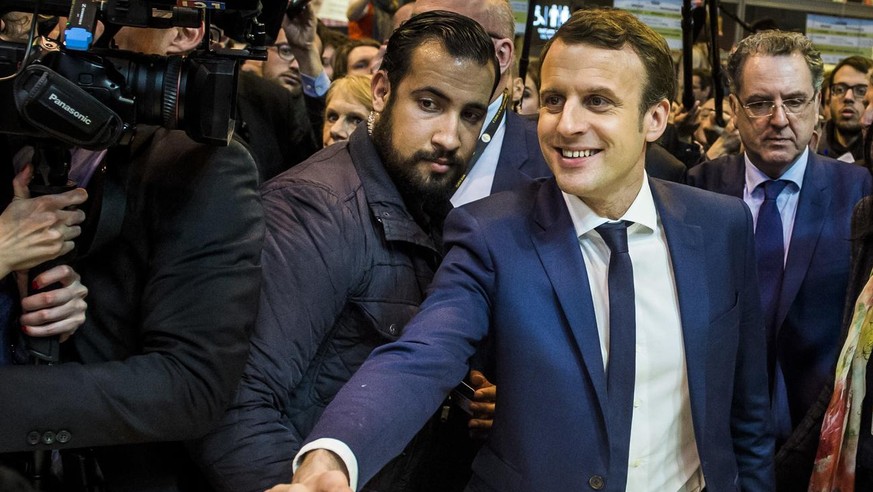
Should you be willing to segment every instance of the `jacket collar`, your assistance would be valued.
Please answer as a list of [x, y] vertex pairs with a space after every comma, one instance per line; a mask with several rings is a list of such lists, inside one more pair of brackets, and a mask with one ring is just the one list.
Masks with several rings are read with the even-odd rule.
[[440, 227], [433, 227], [429, 235], [414, 219], [396, 186], [388, 174], [367, 130], [366, 124], [362, 123], [350, 137], [348, 146], [351, 159], [360, 178], [367, 202], [375, 221], [380, 222], [387, 241], [404, 241], [428, 248], [438, 253], [442, 251]]

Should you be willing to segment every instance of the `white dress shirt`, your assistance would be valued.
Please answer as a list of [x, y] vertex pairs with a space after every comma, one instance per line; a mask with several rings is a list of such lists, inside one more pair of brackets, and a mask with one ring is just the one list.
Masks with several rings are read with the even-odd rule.
[[[687, 372], [678, 298], [666, 236], [657, 213], [647, 175], [638, 196], [621, 219], [634, 222], [628, 229], [628, 247], [633, 267], [636, 318], [636, 357], [633, 420], [631, 428], [627, 486], [627, 491], [699, 491], [704, 485], [692, 422]], [[610, 220], [598, 216], [579, 198], [565, 193], [564, 197], [577, 233], [587, 272], [605, 369], [609, 359], [609, 309], [608, 270], [610, 250], [594, 228]]]
[[[455, 208], [468, 203], [489, 196], [491, 192], [506, 128], [506, 114], [505, 112], [496, 130], [490, 137], [490, 140], [482, 153], [462, 184], [455, 192], [450, 201]], [[489, 123], [496, 115], [502, 103], [503, 98], [501, 97], [490, 103], [483, 126], [480, 132], [480, 140]], [[503, 97], [509, 97], [507, 93]]]
[[[788, 168], [779, 178], [789, 182], [777, 198], [776, 202], [781, 218], [783, 230], [784, 261], [787, 261], [788, 254], [795, 221], [800, 191], [807, 166], [809, 153], [808, 147]], [[743, 200], [749, 207], [757, 228], [757, 219], [760, 208], [764, 200], [764, 189], [757, 186], [771, 178], [765, 174], [750, 161], [748, 155], [745, 155], [745, 184], [743, 196]]]

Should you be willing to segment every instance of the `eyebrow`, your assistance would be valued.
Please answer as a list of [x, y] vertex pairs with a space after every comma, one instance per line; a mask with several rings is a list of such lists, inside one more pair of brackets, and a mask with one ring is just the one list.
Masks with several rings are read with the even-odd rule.
[[[605, 86], [592, 86], [584, 89], [584, 96], [597, 95], [605, 96], [615, 100], [619, 99], [618, 95], [612, 88]], [[558, 88], [546, 86], [540, 88], [540, 94], [548, 94], [555, 93], [559, 94], [576, 93], [581, 92], [574, 87], [562, 87]]]
[[[800, 98], [809, 99], [815, 97], [814, 93], [811, 97], [804, 92], [800, 91], [792, 92], [782, 95], [781, 93], [780, 95], [783, 100], [790, 99], [796, 99]], [[776, 99], [769, 94], [752, 94], [747, 98], [747, 102], [750, 101], [772, 101]]]
[[[432, 94], [436, 97], [443, 100], [448, 101], [452, 100], [452, 98], [441, 90], [431, 86], [426, 86], [412, 91], [412, 95], [417, 95], [423, 93], [428, 93]], [[479, 103], [471, 103], [463, 105], [466, 108], [471, 108], [476, 109], [487, 110], [488, 104], [484, 105]]]

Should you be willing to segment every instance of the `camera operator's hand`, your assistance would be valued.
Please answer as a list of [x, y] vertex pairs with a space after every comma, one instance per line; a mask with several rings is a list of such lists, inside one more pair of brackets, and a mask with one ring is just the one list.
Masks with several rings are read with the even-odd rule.
[[59, 283], [62, 287], [22, 298], [22, 314], [20, 318], [21, 328], [26, 335], [37, 337], [44, 337], [60, 335], [60, 342], [64, 342], [84, 323], [87, 306], [85, 299], [89, 291], [80, 281], [80, 276], [70, 267], [66, 265], [59, 265], [43, 272], [34, 278], [33, 286], [38, 289], [48, 285]]
[[317, 18], [311, 4], [307, 4], [299, 14], [290, 19], [284, 15], [282, 27], [294, 56], [298, 61], [300, 72], [312, 77], [316, 77], [324, 71], [324, 67], [322, 63], [320, 49], [316, 42], [316, 36]]
[[87, 192], [83, 189], [76, 189], [64, 193], [33, 198], [29, 198], [27, 185], [32, 175], [32, 168], [29, 164], [13, 180], [15, 197], [0, 215], [0, 277], [4, 277], [14, 271], [26, 270], [43, 262], [55, 258], [71, 251], [74, 245], [72, 240], [81, 233], [79, 225], [85, 218], [84, 211], [66, 209], [81, 204], [87, 199]]

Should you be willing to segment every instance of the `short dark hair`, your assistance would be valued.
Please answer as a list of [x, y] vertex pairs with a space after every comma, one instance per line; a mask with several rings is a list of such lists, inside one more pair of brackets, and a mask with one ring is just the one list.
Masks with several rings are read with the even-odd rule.
[[810, 71], [814, 91], [818, 92], [821, 88], [824, 75], [824, 65], [820, 53], [809, 39], [800, 33], [775, 30], [766, 30], [754, 34], [745, 38], [738, 43], [737, 48], [728, 56], [727, 69], [732, 93], [738, 95], [740, 91], [740, 77], [746, 61], [753, 56], [788, 56], [796, 53], [803, 57]]
[[845, 66], [849, 66], [857, 71], [866, 75], [873, 69], [873, 62], [870, 58], [858, 55], [854, 55], [840, 60], [833, 70], [829, 73], [828, 80], [828, 86], [833, 85], [833, 82], [836, 72]]
[[665, 39], [631, 13], [613, 8], [591, 8], [576, 11], [557, 31], [544, 47], [540, 59], [543, 64], [551, 47], [558, 40], [569, 45], [584, 44], [604, 49], [621, 50], [627, 45], [638, 55], [646, 71], [646, 78], [640, 104], [641, 115], [663, 99], [671, 101], [675, 98], [676, 84], [671, 51]]
[[421, 46], [429, 42], [437, 42], [453, 57], [473, 61], [482, 66], [491, 64], [494, 70], [494, 82], [492, 88], [492, 95], [500, 79], [500, 68], [491, 39], [482, 26], [470, 18], [452, 12], [436, 10], [417, 14], [401, 25], [388, 40], [387, 49], [379, 69], [386, 71], [388, 79], [392, 87], [397, 87], [407, 74], [410, 68], [413, 52]]

